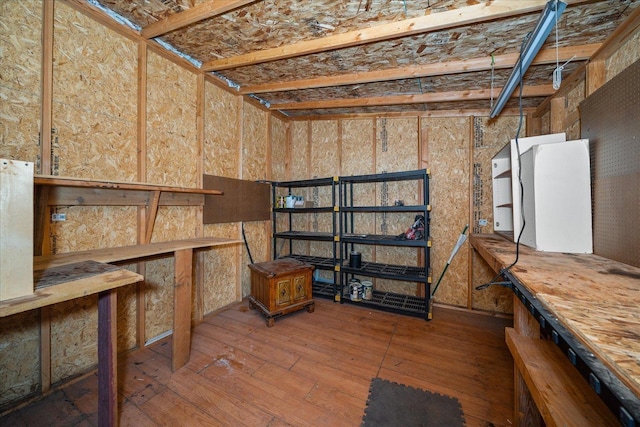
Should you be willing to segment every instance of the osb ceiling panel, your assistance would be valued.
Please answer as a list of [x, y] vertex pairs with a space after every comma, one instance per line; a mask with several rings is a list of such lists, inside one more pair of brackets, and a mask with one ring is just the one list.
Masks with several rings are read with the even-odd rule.
[[[271, 62], [230, 71], [222, 71], [221, 74], [240, 85], [256, 84], [274, 79], [287, 80], [295, 80], [302, 72], [307, 78], [331, 75], [337, 72], [346, 73], [361, 72], [437, 62], [486, 57], [488, 65], [492, 62], [490, 56], [519, 51], [524, 35], [534, 27], [539, 14], [534, 14], [515, 19], [461, 27], [446, 31], [438, 31], [422, 35], [369, 44], [352, 48], [348, 48], [291, 59]], [[601, 15], [610, 16], [611, 5], [589, 5], [567, 10], [559, 26], [558, 46], [571, 46], [602, 42], [620, 22], [620, 19], [610, 20], [603, 19]], [[573, 27], [568, 37], [567, 22], [585, 22], [579, 28]], [[552, 34], [543, 48], [555, 47], [555, 38]], [[596, 13], [600, 18], [596, 19], [591, 13]]]
[[[337, 86], [313, 89], [304, 89], [260, 94], [259, 97], [273, 104], [309, 101], [321, 101], [327, 99], [370, 98], [399, 95], [410, 95], [431, 93], [464, 91], [469, 88], [488, 89], [492, 88], [492, 71], [483, 71], [479, 72], [458, 74], [454, 80], [448, 76], [436, 76], [371, 83]], [[551, 78], [555, 65], [542, 65], [540, 66], [531, 66], [526, 74], [528, 84], [536, 86], [540, 85], [551, 84]], [[504, 82], [510, 73], [511, 69], [503, 69], [493, 72], [494, 87], [499, 87], [496, 82]], [[585, 62], [577, 61], [567, 64], [562, 75], [567, 76]], [[494, 94], [497, 98], [498, 91]]]
[[[415, 111], [423, 108], [414, 104], [374, 107], [333, 108], [327, 103], [335, 100], [382, 97], [443, 92], [484, 91], [503, 86], [512, 68], [490, 70], [492, 58], [507, 54], [517, 54], [527, 33], [533, 29], [542, 9], [533, 12], [469, 25], [450, 25], [444, 29], [411, 36], [390, 38], [360, 45], [253, 64], [237, 66], [210, 73], [240, 92], [246, 87], [315, 78], [323, 78], [438, 64], [475, 59], [487, 62], [480, 71], [396, 79], [388, 81], [332, 83], [326, 87], [303, 87], [285, 91], [273, 90], [253, 95], [267, 107], [284, 103], [322, 101], [322, 108], [298, 109], [292, 108], [282, 112], [293, 117], [344, 113], [353, 114], [375, 111]], [[298, 43], [391, 23], [482, 5], [489, 6], [500, 3], [483, 0], [258, 0], [242, 4], [234, 10], [197, 21], [161, 34], [155, 38], [191, 60], [197, 66], [216, 60], [232, 58], [274, 48], [290, 47]], [[561, 48], [573, 48], [601, 43], [640, 5], [640, 0], [573, 0], [557, 24], [557, 45]], [[128, 19], [137, 30], [211, 6], [224, 0], [82, 0], [109, 10], [114, 15]], [[555, 64], [531, 66], [525, 77], [525, 86], [551, 85], [551, 78]], [[427, 110], [466, 110], [487, 109], [488, 100], [430, 103]], [[565, 66], [564, 77], [583, 64], [584, 60], [574, 60]], [[542, 49], [553, 49], [556, 45], [556, 35], [553, 31]], [[527, 107], [536, 107], [544, 97], [525, 98]], [[514, 0], [500, 0], [505, 4], [514, 5]]]

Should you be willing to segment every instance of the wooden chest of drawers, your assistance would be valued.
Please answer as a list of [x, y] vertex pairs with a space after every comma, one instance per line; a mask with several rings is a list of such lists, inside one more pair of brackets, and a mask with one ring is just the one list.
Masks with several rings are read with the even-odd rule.
[[315, 307], [312, 297], [312, 276], [313, 266], [294, 259], [286, 258], [267, 262], [250, 264], [251, 276], [251, 294], [248, 299], [252, 309], [258, 308], [265, 314], [268, 327], [273, 326], [276, 317], [305, 308], [309, 312], [313, 312]]

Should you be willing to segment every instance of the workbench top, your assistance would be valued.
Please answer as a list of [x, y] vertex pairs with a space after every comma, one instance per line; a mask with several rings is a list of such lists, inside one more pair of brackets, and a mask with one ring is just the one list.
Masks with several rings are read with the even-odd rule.
[[48, 268], [34, 274], [35, 290], [33, 294], [0, 302], [0, 318], [91, 295], [95, 294], [138, 282], [144, 280], [143, 276], [120, 267], [93, 261], [85, 261], [71, 264]]
[[[636, 395], [640, 397], [640, 268], [635, 267], [591, 254], [575, 254], [540, 252], [521, 244], [518, 263], [509, 270], [531, 294], [536, 298], [590, 351]], [[500, 235], [492, 234], [471, 235], [470, 242], [483, 258], [497, 271], [515, 261], [515, 244]]]

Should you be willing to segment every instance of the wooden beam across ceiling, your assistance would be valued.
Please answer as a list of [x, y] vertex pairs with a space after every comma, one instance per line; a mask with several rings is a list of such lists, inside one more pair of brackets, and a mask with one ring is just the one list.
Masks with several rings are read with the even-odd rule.
[[348, 32], [264, 50], [256, 51], [234, 57], [211, 60], [204, 63], [200, 68], [205, 71], [217, 71], [279, 60], [321, 52], [349, 47], [440, 30], [505, 18], [528, 13], [539, 11], [545, 6], [547, 0], [497, 0], [489, 2], [482, 3], [395, 22], [360, 29]]
[[[323, 100], [296, 102], [273, 104], [269, 105], [271, 110], [296, 110], [363, 107], [409, 104], [415, 104], [454, 101], [487, 100], [491, 99], [492, 93], [490, 89], [483, 89], [479, 90], [472, 90], [441, 92], [407, 95], [398, 95], [377, 97]], [[551, 95], [555, 92], [552, 85], [542, 85], [538, 86], [524, 86], [522, 96], [525, 97], [543, 97]], [[502, 88], [494, 88], [493, 93], [496, 96], [501, 92]], [[515, 91], [513, 97], [518, 96], [519, 91]]]
[[[314, 88], [357, 84], [444, 75], [491, 70], [491, 56], [471, 59], [409, 66], [390, 69], [345, 74], [296, 80], [285, 82], [272, 82], [240, 88], [239, 93], [243, 95]], [[582, 46], [568, 47], [562, 47], [558, 49], [548, 49], [540, 52], [536, 57], [532, 65], [540, 65], [554, 63], [557, 59], [562, 62], [570, 60], [578, 61], [587, 60], [600, 48], [601, 44], [597, 43]], [[518, 59], [519, 53], [513, 53], [494, 56], [494, 68], [499, 69], [513, 67]]]
[[140, 33], [142, 37], [148, 39], [156, 37], [187, 26], [205, 19], [220, 15], [257, 1], [258, 0], [211, 0], [188, 9], [182, 12], [174, 14], [165, 19], [150, 24], [143, 28]]

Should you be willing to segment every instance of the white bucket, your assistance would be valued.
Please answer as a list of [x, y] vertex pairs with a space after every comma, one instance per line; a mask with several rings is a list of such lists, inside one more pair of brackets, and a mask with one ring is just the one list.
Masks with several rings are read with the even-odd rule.
[[371, 281], [366, 281], [366, 280], [361, 282], [362, 284], [363, 290], [362, 299], [365, 300], [369, 301], [373, 299], [373, 285]]
[[355, 301], [358, 302], [362, 301], [362, 288], [363, 290], [362, 284], [359, 279], [354, 278], [349, 281], [349, 285], [350, 297], [351, 301]]

